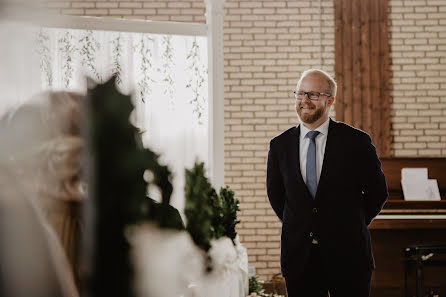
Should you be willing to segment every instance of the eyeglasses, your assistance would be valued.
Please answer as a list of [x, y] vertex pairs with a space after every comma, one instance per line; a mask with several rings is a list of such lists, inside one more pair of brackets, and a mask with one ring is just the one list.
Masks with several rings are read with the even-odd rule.
[[305, 98], [305, 94], [311, 100], [315, 101], [319, 100], [320, 95], [323, 95], [329, 97], [331, 96], [331, 94], [318, 92], [312, 91], [307, 92], [301, 91], [293, 91], [295, 99], [298, 100], [302, 100]]

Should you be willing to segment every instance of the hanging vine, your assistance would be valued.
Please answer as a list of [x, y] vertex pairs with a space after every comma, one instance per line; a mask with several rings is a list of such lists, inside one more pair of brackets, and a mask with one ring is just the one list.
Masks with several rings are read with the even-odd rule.
[[72, 79], [74, 70], [73, 65], [74, 54], [76, 53], [77, 49], [73, 42], [74, 36], [69, 32], [71, 31], [66, 31], [63, 37], [58, 40], [60, 46], [59, 49], [61, 51], [64, 63], [62, 67], [64, 72], [63, 79], [65, 89], [69, 87], [71, 79]]
[[[127, 41], [126, 35], [118, 32], [109, 34], [107, 38], [111, 47], [109, 53], [103, 53], [109, 49], [98, 41], [95, 31], [91, 30], [81, 30], [78, 36], [73, 30], [54, 30], [56, 43], [61, 63], [59, 66], [51, 47], [53, 31], [43, 28], [36, 32], [37, 53], [39, 53], [42, 78], [50, 88], [60, 83], [57, 87], [69, 88], [73, 84], [74, 73], [80, 70], [77, 64], [77, 58], [84, 69], [100, 82], [107, 76], [99, 65], [98, 58], [105, 54], [110, 54], [110, 62], [111, 74], [115, 76], [117, 85], [122, 85], [125, 65], [123, 60]], [[174, 45], [174, 40], [172, 35], [161, 36], [161, 51], [158, 62], [154, 58], [155, 40], [151, 34], [140, 34], [135, 40], [133, 48], [134, 58], [141, 60], [137, 63], [139, 68], [136, 74], [137, 96], [144, 102], [151, 97], [155, 82], [167, 97], [169, 107], [173, 108], [175, 104], [174, 97], [176, 92], [175, 87], [176, 72]], [[207, 94], [206, 90], [207, 80], [207, 66], [201, 55], [200, 41], [193, 37], [190, 47], [179, 49], [179, 55], [186, 53], [186, 63], [185, 70], [188, 76], [185, 80], [185, 85], [190, 91], [190, 97], [186, 98], [191, 105], [195, 117], [200, 125], [204, 123], [207, 109]], [[55, 66], [60, 73], [56, 74]], [[55, 81], [56, 76], [61, 78]], [[159, 79], [154, 78], [159, 74]]]
[[40, 29], [40, 31], [36, 33], [37, 53], [40, 58], [40, 68], [44, 75], [46, 80], [47, 86], [51, 88], [53, 84], [53, 77], [51, 57], [51, 53], [48, 45], [50, 38], [48, 34], [44, 29]]
[[122, 51], [121, 34], [119, 33], [116, 39], [111, 41], [113, 46], [113, 62], [112, 75], [116, 77], [116, 82], [118, 85], [122, 83], [122, 68], [120, 62], [121, 57], [122, 55]]
[[197, 116], [199, 124], [202, 124], [202, 117], [204, 113], [205, 109], [205, 98], [203, 95], [202, 89], [205, 84], [205, 79], [207, 71], [200, 58], [200, 48], [195, 37], [191, 48], [187, 56], [188, 65], [187, 69], [193, 73], [187, 83], [186, 88], [190, 88], [193, 93], [193, 98], [189, 101], [193, 106], [193, 111]]
[[94, 39], [93, 30], [87, 30], [82, 38], [79, 39], [79, 43], [81, 47], [80, 52], [82, 59], [82, 66], [86, 66], [96, 78], [97, 78], [98, 82], [102, 83], [102, 78], [95, 66], [96, 54], [100, 49], [100, 43]]
[[166, 84], [164, 91], [164, 94], [169, 94], [170, 103], [173, 107], [174, 103], [173, 100], [174, 88], [174, 84], [173, 79], [171, 73], [172, 73], [173, 61], [173, 48], [171, 44], [171, 41], [172, 37], [170, 36], [165, 35], [162, 40], [163, 48], [164, 46], [164, 51], [162, 55], [163, 62], [162, 67], [163, 80]]
[[152, 67], [152, 54], [151, 49], [147, 42], [153, 43], [153, 39], [144, 34], [141, 34], [141, 37], [138, 43], [135, 47], [135, 50], [140, 53], [141, 59], [141, 64], [140, 69], [142, 73], [142, 76], [138, 83], [138, 89], [139, 87], [138, 93], [143, 103], [147, 97], [151, 95], [152, 91], [150, 87], [150, 83], [154, 81], [150, 75], [150, 70]]

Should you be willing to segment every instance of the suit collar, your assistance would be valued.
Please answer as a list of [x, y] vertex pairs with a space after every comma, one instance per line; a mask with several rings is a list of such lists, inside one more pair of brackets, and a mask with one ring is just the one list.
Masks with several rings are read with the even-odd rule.
[[[298, 137], [300, 136], [301, 129], [300, 126], [302, 124], [298, 124], [293, 128], [294, 129], [290, 132], [294, 135]], [[328, 133], [330, 133], [336, 125], [338, 122], [335, 121], [329, 117]]]
[[[329, 124], [330, 119], [328, 117], [327, 120], [321, 125], [315, 129], [313, 130], [321, 133], [318, 135], [326, 135], [328, 134]], [[305, 138], [308, 133], [308, 132], [313, 131], [307, 127], [303, 124], [301, 124], [303, 123], [299, 124], [300, 132], [300, 139], [301, 141]]]

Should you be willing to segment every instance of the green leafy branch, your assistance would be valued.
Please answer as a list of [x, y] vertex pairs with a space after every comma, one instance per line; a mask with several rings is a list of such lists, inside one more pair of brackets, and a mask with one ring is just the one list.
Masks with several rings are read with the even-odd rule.
[[116, 39], [112, 41], [111, 40], [113, 47], [113, 64], [112, 73], [115, 78], [116, 78], [116, 83], [121, 85], [122, 81], [122, 77], [121, 79], [122, 73], [122, 68], [120, 62], [121, 57], [122, 55], [122, 51], [121, 34], [119, 33]]
[[174, 84], [173, 79], [171, 74], [172, 70], [171, 71], [173, 64], [173, 48], [171, 42], [172, 37], [165, 35], [167, 36], [163, 36], [162, 42], [165, 49], [162, 55], [162, 59], [164, 60], [162, 67], [162, 72], [164, 76], [163, 81], [167, 84], [165, 89], [164, 90], [164, 94], [165, 94], [169, 93], [170, 103], [173, 105]]
[[64, 75], [63, 79], [65, 88], [68, 88], [70, 84], [70, 81], [72, 78], [74, 70], [73, 65], [73, 57], [77, 50], [76, 46], [73, 42], [74, 36], [69, 32], [71, 31], [66, 31], [65, 35], [61, 38], [58, 41], [60, 45], [59, 49], [62, 53], [62, 58], [63, 56], [64, 63], [62, 67], [64, 71]]
[[206, 79], [207, 70], [201, 62], [199, 51], [199, 46], [195, 37], [190, 50], [188, 53], [187, 58], [189, 62], [188, 68], [193, 74], [190, 78], [185, 88], [191, 88], [193, 93], [193, 98], [189, 102], [194, 106], [193, 112], [196, 114], [200, 124], [202, 124], [201, 120], [205, 109], [205, 98], [202, 94], [202, 88], [206, 82], [205, 77]]
[[48, 87], [52, 87], [53, 81], [52, 65], [51, 60], [51, 55], [50, 50], [48, 44], [50, 38], [46, 31], [43, 30], [45, 29], [40, 29], [40, 30], [37, 34], [36, 38], [37, 48], [37, 53], [40, 57], [40, 68], [45, 74], [46, 79]]
[[[205, 175], [204, 163], [196, 163], [191, 170], [186, 170], [186, 181], [185, 190], [186, 200], [185, 213], [187, 220], [186, 230], [188, 231], [196, 245], [208, 253], [211, 246], [211, 240], [226, 236], [232, 239], [234, 244], [234, 240], [236, 236], [235, 227], [239, 222], [237, 219], [238, 204], [238, 200], [234, 198], [234, 192], [227, 187], [220, 189], [220, 195], [218, 195], [208, 180]], [[207, 270], [211, 271], [211, 260], [208, 254], [207, 263]]]
[[206, 252], [211, 248], [210, 242], [213, 236], [212, 225], [213, 209], [209, 202], [209, 195], [213, 195], [214, 190], [205, 175], [204, 164], [205, 163], [196, 164], [191, 170], [186, 169], [186, 175], [185, 194], [186, 198], [185, 213], [187, 220], [187, 224], [186, 228], [195, 243]]
[[221, 201], [222, 217], [222, 223], [224, 231], [223, 235], [229, 237], [235, 245], [234, 239], [235, 240], [237, 234], [236, 231], [236, 225], [241, 222], [237, 219], [237, 213], [239, 210], [239, 200], [234, 198], [234, 192], [227, 187], [225, 188], [221, 188], [219, 196]]
[[85, 34], [79, 41], [81, 47], [80, 51], [82, 58], [82, 65], [87, 66], [98, 80], [100, 82], [102, 82], [102, 78], [96, 68], [95, 64], [96, 56], [96, 52], [100, 50], [100, 42], [96, 41], [93, 35], [93, 30], [87, 30]]
[[145, 37], [145, 35], [141, 33], [141, 38], [139, 42], [135, 48], [141, 56], [141, 64], [140, 69], [142, 73], [142, 79], [138, 82], [139, 90], [139, 96], [144, 103], [146, 96], [150, 96], [152, 92], [150, 86], [150, 82], [155, 82], [150, 76], [150, 70], [152, 67], [152, 63], [151, 61], [152, 57], [152, 53], [150, 48], [147, 44], [147, 42], [153, 42], [153, 39], [149, 37]]
[[236, 245], [234, 241], [237, 234], [235, 230], [236, 225], [241, 222], [237, 220], [237, 212], [239, 209], [239, 201], [234, 198], [234, 192], [227, 187], [225, 188], [220, 188], [220, 192], [218, 196], [213, 188], [212, 191], [209, 195], [209, 202], [213, 211], [212, 221], [212, 225], [213, 237], [217, 239], [224, 236], [228, 237], [232, 240], [234, 245]]

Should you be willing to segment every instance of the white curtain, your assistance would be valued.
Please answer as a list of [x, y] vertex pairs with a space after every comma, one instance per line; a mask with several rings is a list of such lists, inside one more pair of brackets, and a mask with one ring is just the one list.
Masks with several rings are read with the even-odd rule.
[[[104, 82], [114, 73], [117, 77], [117, 86], [122, 93], [131, 95], [136, 108], [130, 120], [143, 132], [143, 144], [161, 155], [161, 161], [169, 166], [174, 176], [173, 180], [174, 190], [170, 203], [182, 212], [184, 208], [184, 169], [192, 167], [196, 160], [208, 163], [208, 127], [207, 42], [206, 37], [149, 34], [105, 31], [75, 30], [52, 28], [42, 28], [35, 31], [35, 51], [39, 55], [41, 90], [70, 90], [86, 93], [86, 75], [97, 82]], [[156, 200], [161, 199], [155, 189], [149, 189], [149, 195]]]
[[9, 110], [17, 108], [19, 105], [41, 90], [39, 63], [39, 58], [37, 54], [33, 49], [33, 44], [34, 32], [32, 27], [23, 23], [3, 20], [0, 19], [0, 37], [2, 41], [0, 43], [0, 88], [1, 92], [0, 99], [0, 116]]

